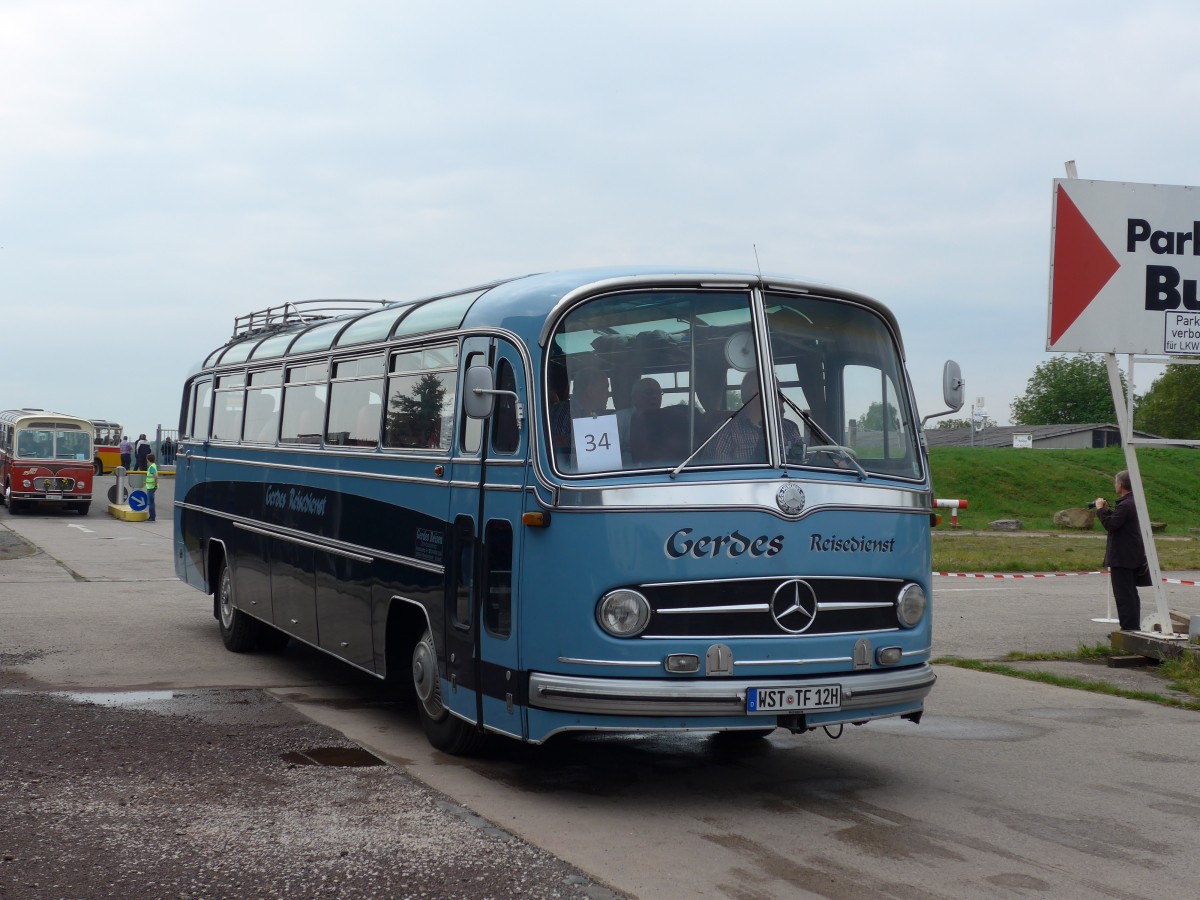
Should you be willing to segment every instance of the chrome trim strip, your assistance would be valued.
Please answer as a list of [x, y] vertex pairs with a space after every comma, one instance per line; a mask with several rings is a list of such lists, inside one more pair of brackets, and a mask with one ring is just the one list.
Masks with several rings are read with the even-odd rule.
[[838, 684], [841, 690], [842, 703], [839, 712], [922, 701], [932, 688], [937, 676], [927, 663], [910, 669], [866, 672], [854, 674], [748, 680], [725, 678], [680, 679], [632, 679], [582, 677], [531, 672], [529, 686], [530, 705], [537, 708], [567, 712], [614, 715], [711, 716], [746, 715], [747, 689], [767, 684], [773, 687], [800, 687]]
[[884, 602], [840, 602], [826, 603], [818, 602], [817, 606], [818, 610], [825, 611], [858, 610], [881, 608], [890, 608], [895, 606], [895, 602], [888, 601]]
[[786, 516], [776, 504], [776, 495], [782, 480], [773, 472], [769, 478], [765, 473], [763, 478], [752, 480], [709, 482], [684, 482], [594, 487], [564, 486], [559, 490], [556, 508], [567, 511], [603, 509], [607, 511], [633, 510], [642, 511], [667, 511], [717, 509], [724, 511], [735, 509], [762, 510], [787, 521], [801, 521], [817, 512], [835, 510], [889, 512], [928, 514], [932, 508], [932, 495], [929, 490], [919, 487], [820, 481], [794, 477], [789, 480], [803, 485], [807, 503], [798, 515]]
[[902, 657], [908, 657], [926, 655], [930, 654], [932, 650], [931, 646], [918, 650], [904, 651], [902, 653]]
[[[654, 613], [658, 615], [666, 615], [720, 613], [766, 612], [770, 610], [769, 604], [742, 604], [704, 607], [655, 608]], [[894, 607], [894, 602], [868, 602], [860, 603], [848, 602], [822, 603], [818, 602], [817, 607], [818, 611], [832, 611], [859, 610]]]
[[287, 542], [320, 550], [362, 562], [370, 563], [375, 561], [373, 557], [342, 549], [333, 545], [298, 537], [289, 533], [250, 525], [236, 520], [233, 524], [235, 528], [279, 539]]
[[699, 613], [728, 613], [751, 612], [767, 612], [771, 609], [768, 603], [756, 604], [729, 605], [706, 607], [690, 607], [659, 609], [655, 608], [654, 613], [658, 615], [673, 615]]
[[750, 667], [784, 665], [795, 665], [799, 666], [817, 664], [848, 664], [853, 662], [853, 656], [846, 657], [824, 658], [767, 660], [734, 661], [734, 667]]
[[580, 285], [572, 289], [557, 300], [546, 315], [538, 340], [538, 345], [544, 347], [559, 319], [573, 306], [594, 294], [639, 288], [696, 288], [703, 287], [747, 290], [754, 282], [753, 277], [748, 275], [681, 273], [677, 274], [652, 274], [611, 277]]
[[645, 582], [640, 586], [649, 588], [658, 587], [674, 587], [682, 585], [725, 584], [737, 582], [749, 582], [760, 581], [776, 583], [798, 578], [806, 581], [837, 580], [849, 580], [867, 582], [903, 583], [907, 580], [902, 578], [888, 577], [845, 575], [812, 575], [794, 574], [790, 575], [751, 576], [736, 578], [687, 580], [666, 582]]
[[662, 663], [657, 661], [623, 661], [588, 659], [564, 657], [559, 657], [557, 661], [564, 664], [623, 667], [661, 668]]
[[739, 635], [733, 636], [717, 634], [663, 635], [641, 635], [637, 640], [648, 641], [675, 640], [680, 641], [711, 640], [741, 640], [746, 639], [755, 640], [760, 639], [817, 638], [877, 634], [891, 634], [901, 631], [898, 625], [893, 628], [869, 630], [855, 630], [844, 632], [831, 632], [792, 634], [781, 632], [770, 634], [761, 634]]
[[391, 553], [374, 548], [351, 544], [276, 526], [269, 526], [254, 520], [206, 507], [181, 501], [175, 501], [175, 507], [214, 516], [237, 525], [248, 526], [247, 530], [275, 528], [267, 532], [272, 536], [276, 536], [286, 539], [293, 537], [301, 541], [306, 540], [316, 541], [319, 548], [344, 554], [359, 552], [372, 554], [372, 560], [379, 559], [416, 568], [436, 574], [444, 574], [444, 566], [397, 554]]
[[[400, 483], [418, 484], [443, 487], [449, 484], [444, 479], [433, 477], [428, 478], [351, 470], [332, 470], [326, 467], [305, 466], [266, 461], [255, 461], [225, 457], [193, 457], [194, 462], [202, 461], [223, 463], [275, 470], [299, 472], [328, 475], [335, 474], [340, 477], [349, 476]], [[471, 487], [477, 486], [476, 482], [470, 482]], [[444, 458], [437, 463], [445, 463]]]

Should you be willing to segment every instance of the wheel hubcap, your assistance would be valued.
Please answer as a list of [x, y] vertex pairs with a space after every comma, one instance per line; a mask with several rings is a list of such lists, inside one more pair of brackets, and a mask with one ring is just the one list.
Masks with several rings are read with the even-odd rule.
[[413, 650], [412, 668], [414, 689], [426, 713], [434, 720], [446, 715], [440, 696], [436, 658], [430, 634], [426, 633]]
[[221, 582], [220, 608], [221, 620], [224, 627], [228, 629], [231, 625], [233, 615], [232, 594], [229, 574], [228, 569], [226, 569]]

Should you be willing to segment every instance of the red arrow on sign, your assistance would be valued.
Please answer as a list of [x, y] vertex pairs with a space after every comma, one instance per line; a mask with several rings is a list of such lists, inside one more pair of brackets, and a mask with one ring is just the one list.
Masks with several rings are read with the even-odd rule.
[[1058, 185], [1057, 196], [1054, 247], [1054, 265], [1051, 301], [1050, 343], [1054, 344], [1076, 320], [1121, 266], [1067, 194], [1063, 186]]

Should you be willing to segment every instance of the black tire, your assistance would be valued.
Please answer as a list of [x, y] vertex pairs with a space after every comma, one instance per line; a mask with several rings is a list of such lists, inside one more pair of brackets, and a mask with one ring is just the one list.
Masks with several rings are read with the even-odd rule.
[[74, 503], [73, 508], [80, 516], [87, 516], [90, 508], [90, 501]]
[[94, 461], [94, 475], [103, 475], [103, 466], [102, 462], [98, 457]]
[[259, 631], [257, 644], [259, 651], [270, 653], [279, 653], [285, 650], [290, 640], [289, 635], [275, 627], [259, 621], [258, 625]]
[[216, 591], [219, 630], [225, 647], [232, 652], [242, 653], [254, 650], [258, 644], [260, 628], [258, 621], [236, 608], [235, 604], [234, 581], [231, 569], [227, 561], [222, 561], [221, 570]]
[[10, 515], [17, 515], [24, 511], [24, 502], [13, 498], [9, 498], [7, 503]]
[[485, 736], [481, 729], [451, 714], [444, 706], [441, 699], [439, 674], [435, 649], [430, 631], [426, 629], [421, 639], [412, 650], [412, 679], [422, 726], [431, 745], [449, 755], [472, 755], [483, 747]]

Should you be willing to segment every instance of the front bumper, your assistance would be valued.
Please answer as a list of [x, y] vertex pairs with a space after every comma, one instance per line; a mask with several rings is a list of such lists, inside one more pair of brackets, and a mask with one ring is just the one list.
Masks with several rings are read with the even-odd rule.
[[839, 684], [841, 689], [841, 712], [862, 711], [867, 718], [874, 709], [920, 703], [930, 692], [936, 679], [931, 665], [924, 663], [902, 669], [799, 678], [737, 679], [732, 678], [676, 679], [627, 679], [593, 678], [531, 673], [529, 688], [530, 706], [543, 709], [583, 714], [638, 716], [702, 716], [725, 717], [747, 714], [747, 689], [754, 687], [805, 687]]

